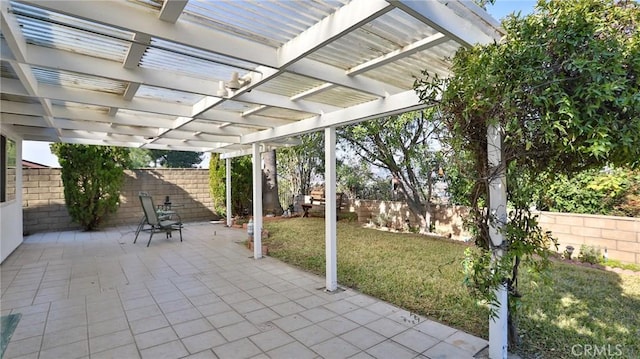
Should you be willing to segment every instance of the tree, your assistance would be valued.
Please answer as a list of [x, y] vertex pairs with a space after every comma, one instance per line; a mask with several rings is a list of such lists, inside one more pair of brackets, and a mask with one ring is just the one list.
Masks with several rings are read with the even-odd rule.
[[[511, 315], [520, 296], [517, 289], [519, 265], [523, 263], [537, 269], [545, 268], [551, 238], [541, 231], [536, 218], [529, 210], [536, 186], [553, 179], [552, 174], [569, 173], [591, 168], [601, 168], [606, 165], [639, 167], [640, 163], [640, 33], [638, 26], [640, 15], [638, 5], [632, 1], [594, 0], [564, 0], [537, 3], [536, 13], [523, 18], [512, 15], [502, 23], [507, 35], [499, 43], [460, 49], [452, 60], [452, 77], [445, 79], [430, 76], [426, 70], [421, 78], [416, 80], [415, 87], [422, 101], [437, 106], [450, 133], [449, 145], [470, 161], [458, 163], [462, 174], [474, 182], [469, 196], [473, 217], [472, 226], [479, 249], [466, 262], [469, 283], [479, 296], [495, 303], [495, 289], [504, 284], [508, 284]], [[489, 224], [497, 221], [483, 207], [489, 201], [488, 184], [500, 171], [506, 172], [508, 199], [511, 208], [506, 225], [502, 229], [507, 250], [500, 260], [492, 260], [493, 247], [488, 234]], [[487, 147], [487, 129], [492, 124], [502, 129], [502, 163], [496, 171], [488, 166]], [[510, 341], [513, 346], [517, 338], [515, 317], [510, 320]]]
[[355, 156], [351, 158], [337, 159], [336, 175], [337, 181], [337, 191], [345, 194], [350, 198], [372, 199], [385, 200], [391, 200], [391, 187], [388, 179], [384, 179], [385, 188], [379, 188], [375, 185], [377, 181], [382, 182], [382, 178], [376, 178], [370, 168], [370, 164], [359, 160], [359, 157]]
[[120, 192], [124, 179], [124, 169], [129, 166], [129, 153], [127, 149], [121, 147], [84, 145], [60, 143], [50, 144], [51, 151], [57, 156], [62, 168], [61, 173], [64, 189], [64, 193], [66, 206], [72, 219], [77, 222], [86, 230], [92, 230], [98, 227], [107, 215], [116, 211], [120, 200]]
[[275, 149], [267, 152], [263, 153], [262, 158], [264, 162], [264, 167], [262, 175], [263, 184], [262, 189], [263, 211], [266, 214], [282, 215], [283, 211], [279, 198], [277, 164]]
[[583, 171], [571, 176], [559, 175], [548, 187], [540, 189], [536, 203], [538, 209], [560, 212], [613, 215], [635, 217], [640, 216], [640, 170], [633, 170], [625, 168], [609, 168], [605, 170], [595, 169]]
[[[231, 158], [231, 193], [232, 211], [233, 215], [243, 216], [249, 213], [251, 209], [252, 197], [252, 164], [251, 157], [247, 156]], [[210, 181], [210, 191], [216, 212], [222, 215], [225, 211], [226, 205], [226, 160], [220, 158], [220, 154], [212, 153], [209, 165]]]
[[[322, 132], [315, 132], [300, 136], [301, 144], [297, 146], [285, 148], [281, 148], [277, 150], [278, 159], [277, 164], [277, 169], [280, 193], [280, 198], [291, 198], [296, 195], [310, 193], [313, 178], [324, 176], [324, 137]], [[293, 202], [287, 202], [286, 206]]]
[[[398, 189], [413, 215], [419, 219], [419, 225], [422, 233], [429, 232], [431, 225], [430, 221], [431, 209], [431, 195], [433, 180], [433, 171], [439, 168], [439, 160], [438, 153], [432, 148], [433, 143], [439, 130], [438, 122], [432, 119], [436, 113], [432, 111], [425, 112], [412, 112], [399, 115], [386, 117], [375, 121], [369, 121], [345, 127], [339, 132], [341, 141], [347, 148], [355, 151], [363, 161], [385, 169], [390, 172], [392, 177], [398, 179], [397, 183]], [[391, 179], [388, 184], [391, 188]]]
[[202, 161], [203, 153], [201, 152], [179, 151], [158, 150], [152, 149], [149, 153], [154, 164], [170, 168], [191, 168], [196, 167]]
[[146, 149], [136, 148], [129, 148], [129, 155], [131, 164], [131, 168], [145, 168], [149, 167], [152, 161], [150, 154], [150, 150]]
[[233, 212], [238, 215], [244, 215], [252, 211], [252, 192], [253, 188], [252, 175], [252, 160], [250, 156], [232, 158], [231, 170], [232, 174], [231, 184], [232, 188], [232, 202]]
[[213, 202], [214, 212], [219, 215], [225, 216], [226, 210], [226, 166], [225, 161], [221, 160], [219, 153], [211, 153], [209, 164], [209, 184], [211, 197]]

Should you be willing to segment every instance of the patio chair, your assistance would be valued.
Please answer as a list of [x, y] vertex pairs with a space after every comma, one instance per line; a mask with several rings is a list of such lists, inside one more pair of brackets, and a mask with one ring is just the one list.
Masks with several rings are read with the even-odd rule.
[[180, 240], [182, 243], [182, 224], [180, 220], [169, 219], [169, 217], [159, 214], [155, 207], [151, 196], [144, 192], [140, 192], [139, 197], [144, 214], [144, 218], [139, 225], [137, 231], [134, 243], [136, 243], [139, 232], [142, 231], [145, 225], [149, 225], [150, 237], [146, 247], [149, 247], [153, 234], [159, 232], [163, 232], [166, 234], [166, 238], [172, 238], [172, 231], [178, 230], [180, 234]]
[[[176, 218], [181, 223], [181, 218], [177, 212], [171, 208], [171, 204], [169, 201], [169, 197], [167, 196], [163, 205], [157, 205], [156, 210], [159, 220], [170, 220]], [[146, 215], [143, 215], [139, 222], [135, 234], [134, 244], [136, 242], [140, 232], [146, 230], [144, 226], [148, 225]], [[138, 196], [150, 196], [148, 192], [140, 191]]]

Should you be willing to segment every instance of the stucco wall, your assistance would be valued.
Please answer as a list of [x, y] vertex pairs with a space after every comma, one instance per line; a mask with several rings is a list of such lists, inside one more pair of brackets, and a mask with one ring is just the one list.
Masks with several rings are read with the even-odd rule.
[[[152, 196], [156, 205], [164, 202], [165, 196], [169, 196], [174, 208], [179, 214], [184, 222], [207, 220], [213, 219], [213, 206], [209, 191], [209, 173], [207, 169], [151, 169], [125, 171], [125, 181], [121, 195], [121, 203], [118, 211], [108, 218], [102, 226], [110, 226], [137, 223], [143, 215], [137, 194], [141, 191], [146, 191]], [[78, 225], [72, 222], [65, 205], [60, 169], [46, 168], [48, 169], [23, 169], [23, 193], [24, 233], [30, 233], [48, 231], [79, 229]]]

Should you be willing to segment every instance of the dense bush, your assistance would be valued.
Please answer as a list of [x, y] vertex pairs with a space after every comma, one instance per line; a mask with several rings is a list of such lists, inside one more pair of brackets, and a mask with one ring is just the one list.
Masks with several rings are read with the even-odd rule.
[[592, 170], [581, 172], [574, 176], [559, 176], [555, 182], [549, 187], [541, 190], [539, 209], [560, 212], [640, 217], [640, 171], [618, 168], [606, 171]]
[[64, 189], [65, 203], [70, 216], [73, 220], [77, 222], [86, 230], [92, 230], [98, 227], [107, 215], [116, 211], [120, 200], [120, 192], [124, 179], [124, 169], [129, 166], [129, 151], [125, 148], [109, 146], [99, 146], [57, 143], [53, 143], [51, 147], [52, 152], [56, 155], [62, 168], [61, 173]]
[[[251, 209], [252, 193], [252, 161], [250, 156], [232, 158], [231, 163], [231, 187], [232, 191], [231, 195], [232, 209], [232, 214], [241, 216], [249, 213]], [[209, 178], [210, 192], [214, 205], [214, 211], [221, 216], [225, 216], [226, 210], [226, 167], [225, 160], [220, 158], [220, 154], [212, 153], [209, 165]]]

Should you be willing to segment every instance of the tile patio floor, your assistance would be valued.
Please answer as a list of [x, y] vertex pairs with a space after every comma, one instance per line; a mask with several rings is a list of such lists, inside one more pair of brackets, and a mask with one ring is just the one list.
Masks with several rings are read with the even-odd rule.
[[0, 266], [2, 295], [0, 304], [2, 315], [21, 312], [22, 316], [3, 358], [71, 359], [76, 358], [373, 358], [471, 358], [488, 344], [484, 340], [424, 318], [415, 319], [407, 312], [384, 302], [349, 289], [333, 294], [323, 292], [324, 278], [299, 270], [272, 258], [253, 260], [248, 250], [238, 243], [246, 238], [246, 232], [210, 223], [187, 223], [183, 231], [184, 242], [155, 235], [150, 247], [146, 248], [146, 233], [141, 234], [141, 240], [133, 244], [135, 226], [112, 228], [92, 233], [74, 232], [39, 233], [32, 235]]

